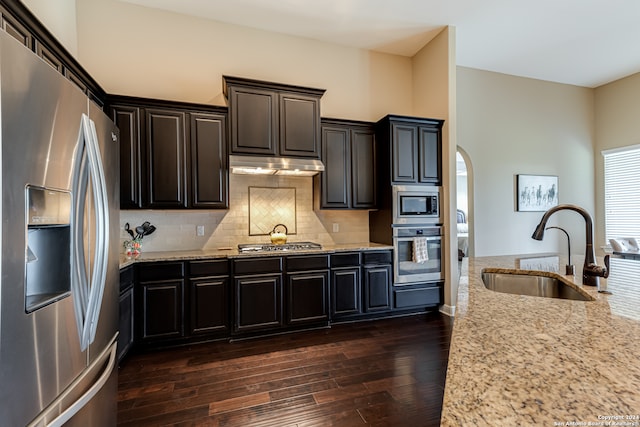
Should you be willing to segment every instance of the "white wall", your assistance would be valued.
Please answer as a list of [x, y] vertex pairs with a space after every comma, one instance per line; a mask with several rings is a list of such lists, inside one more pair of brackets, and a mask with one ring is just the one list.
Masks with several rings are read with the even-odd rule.
[[78, 48], [78, 39], [76, 21], [76, 0], [22, 0], [22, 2], [41, 22], [72, 55], [77, 58]]
[[112, 0], [78, 0], [79, 55], [82, 64], [108, 93], [131, 95], [145, 97], [225, 105], [222, 89], [222, 74], [327, 89], [321, 104], [323, 116], [376, 121], [388, 113], [411, 114], [411, 58], [379, 53], [257, 30], [139, 6]]
[[605, 245], [604, 218], [604, 164], [601, 152], [608, 149], [640, 144], [640, 72], [628, 77], [600, 87], [595, 90], [596, 138], [595, 144], [596, 188], [597, 215], [601, 220], [597, 223], [596, 242], [597, 246]]
[[444, 260], [451, 260], [444, 265], [445, 282], [443, 311], [448, 314], [453, 314], [457, 299], [458, 270], [457, 265], [457, 242], [455, 225], [449, 227], [448, 224], [455, 224], [456, 200], [455, 196], [456, 182], [456, 104], [455, 27], [446, 27], [413, 57], [413, 114], [417, 116], [444, 119], [442, 134], [442, 184], [445, 189], [441, 202], [445, 226], [443, 240]]
[[[541, 243], [530, 238], [541, 217], [542, 212], [515, 212], [515, 175], [523, 174], [557, 175], [559, 179], [559, 202], [584, 206], [594, 217], [594, 95], [591, 89], [552, 83], [466, 68], [457, 67], [457, 84], [458, 144], [469, 155], [473, 166], [475, 256], [566, 251], [566, 239], [562, 233], [548, 232]], [[549, 222], [567, 229], [572, 239], [572, 248], [575, 253], [584, 253], [585, 227], [582, 217], [573, 212], [558, 212]]]

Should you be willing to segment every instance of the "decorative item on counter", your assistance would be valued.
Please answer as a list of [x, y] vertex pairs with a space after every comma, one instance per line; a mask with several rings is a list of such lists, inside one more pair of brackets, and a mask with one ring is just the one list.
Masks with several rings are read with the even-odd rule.
[[[270, 237], [272, 244], [285, 244], [287, 240], [287, 235], [288, 231], [287, 227], [283, 224], [278, 224], [276, 225], [275, 225], [270, 235]], [[280, 231], [278, 231], [278, 227], [280, 227], [284, 228], [284, 232]]]
[[141, 253], [141, 244], [143, 237], [152, 234], [156, 229], [156, 227], [146, 220], [142, 225], [135, 227], [135, 235], [128, 222], [125, 225], [125, 230], [133, 239], [124, 241], [124, 252], [127, 257], [136, 256]]

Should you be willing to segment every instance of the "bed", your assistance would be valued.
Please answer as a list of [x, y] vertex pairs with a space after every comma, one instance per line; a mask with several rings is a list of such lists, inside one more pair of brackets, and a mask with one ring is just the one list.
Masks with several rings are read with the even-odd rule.
[[468, 225], [466, 215], [464, 211], [457, 209], [457, 228], [458, 250], [458, 260], [462, 261], [463, 257], [468, 256]]

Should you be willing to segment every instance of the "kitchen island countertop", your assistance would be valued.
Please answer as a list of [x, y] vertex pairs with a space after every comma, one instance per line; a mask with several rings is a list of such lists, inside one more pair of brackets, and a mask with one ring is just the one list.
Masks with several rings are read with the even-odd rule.
[[211, 249], [180, 251], [144, 252], [134, 257], [127, 257], [123, 254], [120, 254], [120, 269], [124, 268], [136, 262], [180, 261], [203, 259], [228, 258], [253, 257], [276, 256], [301, 255], [308, 254], [324, 254], [340, 252], [375, 250], [391, 250], [394, 246], [368, 242], [361, 243], [353, 243], [329, 245], [325, 245], [320, 249], [281, 251], [240, 253], [237, 248], [225, 249]]
[[441, 422], [442, 426], [502, 426], [617, 425], [640, 426], [640, 261], [611, 258], [611, 276], [604, 282], [612, 295], [598, 293], [596, 288], [581, 285], [582, 259], [575, 260], [576, 277], [548, 273], [542, 274], [561, 277], [590, 294], [596, 300], [587, 302], [501, 293], [485, 289], [481, 277], [483, 269], [512, 272], [541, 269], [540, 265], [549, 262], [563, 272], [565, 261], [562, 257], [525, 255], [473, 258], [464, 261], [460, 284], [450, 350]]

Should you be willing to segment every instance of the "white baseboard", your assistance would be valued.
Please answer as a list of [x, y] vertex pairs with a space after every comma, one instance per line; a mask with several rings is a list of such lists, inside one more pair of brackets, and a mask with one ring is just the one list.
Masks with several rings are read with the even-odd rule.
[[443, 305], [440, 306], [439, 311], [444, 314], [448, 316], [453, 317], [455, 316], [455, 311], [456, 307], [443, 304]]

